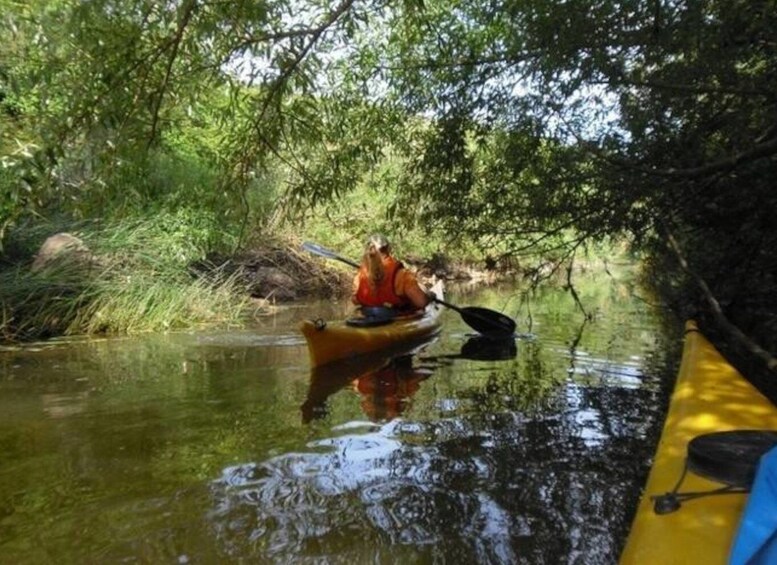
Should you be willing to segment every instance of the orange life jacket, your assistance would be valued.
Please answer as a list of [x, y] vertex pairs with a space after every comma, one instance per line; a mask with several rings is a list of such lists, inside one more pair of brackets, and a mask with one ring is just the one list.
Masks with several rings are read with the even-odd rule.
[[395, 281], [397, 274], [403, 267], [402, 263], [390, 256], [383, 258], [384, 277], [378, 284], [376, 288], [372, 290], [369, 280], [369, 275], [366, 267], [362, 265], [359, 272], [359, 284], [356, 296], [357, 301], [363, 306], [382, 306], [389, 303], [393, 308], [404, 309], [411, 307], [411, 302], [405, 297], [398, 296], [395, 291]]

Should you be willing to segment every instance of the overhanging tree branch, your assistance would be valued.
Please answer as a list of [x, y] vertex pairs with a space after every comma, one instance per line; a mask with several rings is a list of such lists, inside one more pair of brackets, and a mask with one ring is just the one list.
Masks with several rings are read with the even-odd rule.
[[777, 358], [753, 341], [736, 326], [730, 322], [704, 279], [691, 268], [681, 248], [673, 234], [665, 225], [660, 228], [664, 233], [670, 248], [677, 259], [683, 271], [691, 277], [701, 290], [702, 294], [709, 305], [714, 318], [721, 328], [749, 351], [762, 360], [771, 371], [777, 371]]
[[345, 0], [329, 14], [321, 25], [312, 29], [308, 35], [310, 35], [310, 39], [304, 47], [295, 55], [293, 59], [285, 64], [281, 73], [271, 85], [258, 116], [254, 124], [260, 124], [270, 103], [295, 71], [299, 65], [318, 41], [326, 30], [336, 23], [339, 18], [350, 9], [355, 0]]
[[183, 7], [183, 12], [174, 35], [171, 40], [172, 49], [167, 61], [164, 77], [162, 83], [157, 91], [155, 99], [153, 103], [151, 131], [149, 135], [148, 146], [152, 144], [156, 138], [159, 119], [159, 114], [164, 96], [168, 86], [172, 72], [173, 65], [177, 57], [184, 33], [191, 19], [196, 7], [196, 0], [188, 0]]
[[679, 94], [686, 95], [719, 94], [729, 94], [748, 97], [757, 96], [761, 96], [769, 98], [774, 98], [776, 93], [771, 91], [756, 89], [738, 88], [734, 87], [705, 85], [694, 85], [673, 83], [657, 80], [640, 80], [629, 78], [624, 76], [615, 81], [592, 81], [592, 84], [598, 84], [616, 87], [617, 86], [630, 86], [675, 92]]
[[750, 149], [721, 160], [697, 167], [682, 169], [668, 169], [664, 170], [656, 169], [653, 170], [641, 169], [645, 173], [656, 176], [673, 179], [696, 179], [705, 177], [716, 173], [730, 171], [746, 163], [777, 154], [777, 136], [769, 141], [754, 145]]

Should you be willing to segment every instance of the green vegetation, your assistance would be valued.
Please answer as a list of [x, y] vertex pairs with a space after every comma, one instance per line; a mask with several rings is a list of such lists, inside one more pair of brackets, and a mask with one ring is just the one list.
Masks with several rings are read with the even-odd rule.
[[153, 222], [134, 222], [114, 223], [104, 227], [84, 225], [79, 233], [90, 249], [88, 256], [56, 256], [41, 268], [32, 271], [27, 263], [0, 271], [0, 303], [2, 307], [2, 332], [5, 339], [30, 339], [62, 334], [103, 333], [134, 333], [142, 331], [161, 331], [208, 323], [241, 323], [248, 307], [248, 297], [239, 289], [239, 276], [212, 269], [194, 276], [187, 270], [188, 266], [203, 258], [212, 229], [206, 229], [183, 211], [178, 215], [157, 216]]
[[[777, 161], [777, 45], [773, 40], [777, 11], [772, 1], [706, 0], [685, 5], [672, 2], [573, 2], [506, 0], [490, 3], [441, 0], [392, 4], [346, 0], [334, 5], [250, 1], [157, 3], [146, 0], [0, 1], [0, 240], [8, 278], [24, 270], [20, 248], [35, 249], [34, 229], [55, 217], [102, 226], [103, 234], [124, 225], [154, 225], [175, 218], [178, 241], [169, 247], [159, 239], [141, 251], [155, 260], [134, 264], [148, 281], [174, 280], [158, 277], [154, 261], [186, 268], [183, 261], [235, 253], [271, 237], [307, 237], [356, 256], [362, 235], [377, 228], [395, 235], [399, 252], [427, 257], [440, 253], [484, 259], [497, 266], [519, 263], [536, 281], [566, 270], [583, 254], [627, 243], [633, 255], [645, 261], [647, 279], [680, 315], [695, 315], [737, 334], [732, 322], [767, 350], [777, 351], [777, 302], [773, 294], [777, 231], [771, 226], [777, 203], [771, 183]], [[76, 328], [125, 330], [133, 324], [80, 322]], [[175, 245], [197, 247], [173, 258]], [[15, 294], [4, 310], [19, 312]], [[763, 350], [759, 357], [777, 365]]]

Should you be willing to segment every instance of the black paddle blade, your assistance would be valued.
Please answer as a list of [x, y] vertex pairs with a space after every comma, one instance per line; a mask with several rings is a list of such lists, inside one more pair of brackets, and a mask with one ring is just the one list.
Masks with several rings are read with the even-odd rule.
[[478, 332], [485, 335], [506, 336], [514, 334], [516, 327], [515, 321], [509, 317], [493, 310], [479, 307], [465, 307], [458, 310], [461, 315], [464, 322]]

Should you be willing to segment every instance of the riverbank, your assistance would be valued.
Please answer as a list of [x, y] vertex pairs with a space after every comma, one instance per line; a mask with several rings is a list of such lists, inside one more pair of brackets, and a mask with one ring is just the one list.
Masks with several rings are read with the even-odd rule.
[[[302, 250], [300, 242], [279, 240], [254, 247], [233, 257], [214, 257], [209, 259], [209, 264], [226, 266], [228, 271], [238, 274], [246, 291], [253, 299], [262, 300], [269, 304], [283, 303], [311, 297], [342, 297], [350, 293], [354, 269], [310, 254]], [[428, 258], [410, 256], [401, 258], [406, 267], [415, 272], [421, 282], [430, 284], [433, 279], [481, 284], [492, 284], [514, 277], [516, 273], [506, 270], [489, 269], [471, 262], [462, 261], [439, 255]]]
[[[68, 335], [128, 334], [210, 326], [236, 327], [251, 319], [275, 312], [283, 305], [310, 298], [341, 298], [350, 292], [354, 270], [302, 251], [301, 242], [291, 238], [266, 238], [236, 253], [202, 253], [199, 243], [164, 229], [164, 222], [128, 224], [108, 231], [60, 232], [37, 237], [37, 245], [18, 245], [5, 253], [0, 264], [0, 341], [14, 342]], [[402, 257], [405, 264], [416, 272], [423, 283], [433, 278], [488, 284], [512, 276], [507, 270], [497, 270], [436, 255], [430, 258]]]

